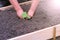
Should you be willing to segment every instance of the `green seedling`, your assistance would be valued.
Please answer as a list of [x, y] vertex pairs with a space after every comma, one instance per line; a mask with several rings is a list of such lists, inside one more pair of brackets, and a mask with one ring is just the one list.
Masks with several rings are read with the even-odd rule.
[[24, 20], [25, 19], [30, 19], [30, 18], [27, 13], [28, 12], [23, 12], [22, 16]]

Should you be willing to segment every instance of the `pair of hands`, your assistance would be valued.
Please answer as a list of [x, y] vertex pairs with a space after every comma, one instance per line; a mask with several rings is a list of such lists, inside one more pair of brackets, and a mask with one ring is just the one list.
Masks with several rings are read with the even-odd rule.
[[[18, 1], [16, 0], [9, 0], [11, 4], [12, 4], [15, 9], [17, 13], [18, 17], [22, 18], [23, 10], [19, 5]], [[28, 15], [30, 18], [33, 17], [35, 11], [39, 2], [39, 0], [31, 0], [32, 2], [30, 9], [28, 12]]]
[[[30, 9], [28, 12], [28, 15], [30, 18], [33, 17], [34, 13], [34, 10]], [[22, 15], [24, 11], [23, 10], [23, 9], [19, 10], [17, 12], [18, 17], [23, 18]]]
[[[32, 2], [29, 12], [28, 10], [28, 15], [30, 18], [33, 17], [35, 11], [38, 5], [39, 1], [40, 0], [32, 0]], [[23, 9], [20, 7], [20, 10], [18, 11], [17, 12], [18, 17], [22, 18]]]

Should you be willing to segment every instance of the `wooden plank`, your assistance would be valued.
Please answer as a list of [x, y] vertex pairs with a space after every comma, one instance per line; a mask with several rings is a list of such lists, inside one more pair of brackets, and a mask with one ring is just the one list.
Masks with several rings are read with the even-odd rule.
[[49, 39], [53, 37], [53, 29], [55, 26], [56, 30], [56, 37], [59, 36], [60, 36], [60, 24], [50, 27], [40, 30], [30, 33], [20, 36], [18, 36], [14, 38], [8, 39], [9, 40], [45, 40]]
[[54, 26], [53, 31], [53, 40], [56, 40], [56, 28]]
[[[10, 5], [5, 7], [0, 8], [1, 12], [3, 10], [5, 10], [9, 9], [13, 7], [14, 6]], [[26, 5], [31, 4], [32, 1], [28, 1], [28, 2], [19, 3], [19, 5]]]

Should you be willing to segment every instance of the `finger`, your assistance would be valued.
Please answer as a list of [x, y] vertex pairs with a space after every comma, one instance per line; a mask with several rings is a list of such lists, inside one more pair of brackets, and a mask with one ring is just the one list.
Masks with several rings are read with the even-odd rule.
[[23, 11], [18, 11], [17, 14], [18, 17], [21, 18], [22, 18], [22, 15]]
[[33, 17], [34, 13], [33, 11], [29, 11], [28, 14], [28, 16]]

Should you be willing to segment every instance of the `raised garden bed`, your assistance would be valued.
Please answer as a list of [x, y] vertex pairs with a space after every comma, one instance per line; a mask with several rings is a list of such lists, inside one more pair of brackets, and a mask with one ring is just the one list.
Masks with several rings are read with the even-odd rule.
[[[56, 9], [52, 8], [50, 4], [52, 0], [41, 0], [36, 10], [35, 14], [33, 18], [29, 20], [25, 20], [18, 18], [15, 11], [12, 6], [8, 6], [6, 7], [0, 8], [1, 12], [0, 10], [0, 40], [5, 40], [19, 36], [32, 32], [40, 30], [45, 28], [54, 26], [55, 25], [60, 24], [60, 10], [59, 12], [60, 8], [58, 9]], [[21, 7], [25, 10], [23, 11], [28, 11], [30, 7], [31, 3], [32, 2], [24, 2], [26, 3], [21, 3]], [[43, 38], [45, 37], [40, 36]], [[58, 28], [60, 28], [59, 26]], [[51, 29], [50, 28], [50, 30], [51, 30]], [[59, 34], [59, 36], [60, 36], [60, 35]], [[26, 40], [27, 40], [27, 39], [26, 38]], [[41, 39], [40, 38], [40, 40], [41, 40]]]

